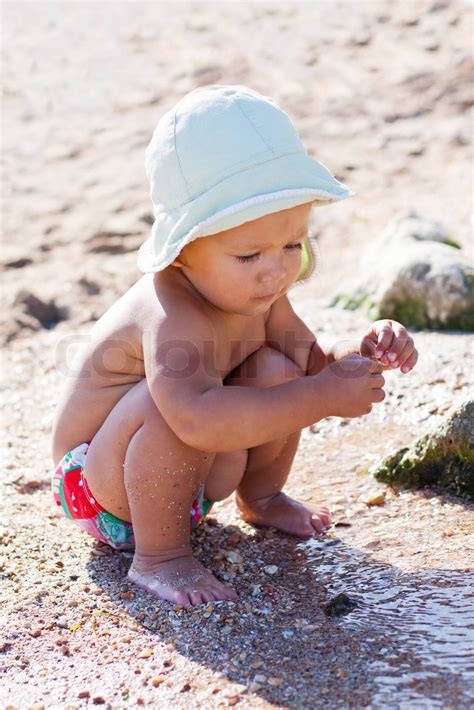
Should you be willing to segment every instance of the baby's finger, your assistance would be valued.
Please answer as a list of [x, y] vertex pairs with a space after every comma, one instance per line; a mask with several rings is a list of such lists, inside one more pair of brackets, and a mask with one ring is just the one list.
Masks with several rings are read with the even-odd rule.
[[409, 372], [415, 365], [418, 359], [418, 353], [416, 349], [415, 349], [411, 355], [401, 368], [401, 372], [405, 373]]
[[391, 363], [391, 367], [400, 367], [405, 364], [405, 363], [409, 358], [413, 352], [414, 348], [413, 338], [408, 338], [408, 339], [403, 349], [397, 356], [396, 360]]
[[380, 403], [385, 399], [386, 395], [384, 390], [380, 388], [372, 390], [372, 401], [375, 403]]
[[388, 324], [384, 324], [378, 334], [378, 339], [376, 347], [375, 354], [377, 357], [381, 357], [384, 353], [390, 346], [392, 342], [393, 336], [393, 330], [391, 325], [387, 323]]
[[387, 354], [389, 360], [389, 364], [393, 367], [398, 367], [400, 360], [400, 356], [404, 349], [408, 341], [409, 337], [407, 332], [404, 328], [402, 331], [395, 335], [394, 339]]
[[372, 374], [377, 373], [377, 374], [383, 372], [383, 370], [384, 366], [382, 362], [378, 360], [371, 360], [368, 368], [370, 373]]
[[382, 374], [372, 374], [371, 377], [371, 387], [374, 389], [378, 389], [382, 388], [385, 384], [385, 379]]

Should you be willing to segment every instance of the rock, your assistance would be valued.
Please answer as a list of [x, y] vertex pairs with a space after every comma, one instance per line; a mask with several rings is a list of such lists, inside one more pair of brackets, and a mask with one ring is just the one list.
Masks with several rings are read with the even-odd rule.
[[369, 472], [378, 480], [407, 487], [437, 486], [458, 495], [462, 495], [470, 499], [474, 499], [474, 400], [469, 399], [450, 412], [440, 424], [431, 431], [411, 444], [388, 456], [376, 466], [369, 468]]
[[408, 326], [421, 328], [474, 330], [474, 268], [456, 242], [451, 239], [440, 224], [422, 219], [412, 212], [393, 219], [380, 236], [370, 246], [366, 256], [367, 272], [362, 281], [356, 284], [352, 293], [340, 293], [328, 304], [352, 310], [363, 306], [371, 319], [392, 318]]
[[334, 524], [335, 527], [351, 527], [352, 525], [352, 523], [346, 518], [339, 518]]
[[344, 593], [340, 593], [333, 598], [323, 607], [324, 611], [327, 616], [340, 616], [348, 613], [357, 607], [357, 602]]
[[264, 572], [269, 575], [275, 575], [278, 571], [278, 566], [274, 565], [269, 565], [264, 567]]
[[379, 506], [384, 505], [386, 496], [385, 490], [380, 492], [373, 492], [363, 499], [364, 504], [370, 507], [375, 506]]
[[226, 559], [233, 564], [241, 564], [243, 561], [241, 554], [237, 551], [236, 550], [232, 550], [225, 553], [225, 555]]
[[242, 534], [237, 532], [231, 535], [226, 539], [226, 543], [235, 546], [239, 545], [242, 541], [244, 539]]

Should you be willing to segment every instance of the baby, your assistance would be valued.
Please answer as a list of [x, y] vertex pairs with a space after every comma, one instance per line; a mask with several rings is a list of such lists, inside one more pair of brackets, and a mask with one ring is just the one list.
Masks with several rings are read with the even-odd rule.
[[155, 214], [151, 237], [139, 249], [138, 264], [144, 275], [98, 320], [75, 362], [75, 377], [68, 379], [53, 425], [53, 496], [68, 518], [113, 548], [135, 550], [128, 577], [153, 595], [186, 607], [237, 596], [191, 556], [190, 533], [206, 515], [214, 503], [236, 492], [236, 504], [244, 521], [260, 526], [271, 526], [304, 539], [324, 531], [331, 523], [328, 507], [303, 505], [283, 493], [302, 429], [327, 416], [356, 417], [370, 413], [373, 404], [384, 400], [384, 368], [413, 369], [418, 355], [404, 326], [389, 320], [375, 322], [360, 340], [324, 351], [313, 333], [294, 312], [286, 295], [293, 285], [313, 273], [314, 258], [307, 232], [312, 208], [353, 195], [322, 164], [308, 156], [289, 118], [271, 99], [241, 85], [210, 85], [190, 92], [160, 119], [145, 156]]

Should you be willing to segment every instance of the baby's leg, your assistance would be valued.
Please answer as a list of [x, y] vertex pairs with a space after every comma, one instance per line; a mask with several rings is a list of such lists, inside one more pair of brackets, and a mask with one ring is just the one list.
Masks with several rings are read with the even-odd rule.
[[132, 388], [117, 404], [91, 442], [87, 456], [84, 474], [94, 497], [105, 509], [118, 517], [132, 522], [136, 544], [135, 555], [128, 575], [131, 580], [157, 596], [185, 606], [221, 599], [236, 599], [236, 593], [222, 584], [192, 557], [190, 546], [190, 512], [192, 501], [208, 474], [215, 455], [191, 448], [178, 439], [159, 413], [150, 395], [145, 379]]
[[[331, 520], [328, 508], [324, 506], [312, 506], [300, 503], [281, 492], [288, 477], [294, 457], [296, 453], [301, 431], [296, 431], [284, 439], [277, 440], [249, 449], [246, 469], [237, 491], [236, 501], [244, 520], [258, 525], [273, 526], [295, 535], [306, 538], [320, 532], [330, 524]], [[303, 375], [296, 365], [283, 354], [270, 347], [263, 347], [246, 360], [232, 375], [227, 384], [232, 385], [266, 387], [282, 383]]]

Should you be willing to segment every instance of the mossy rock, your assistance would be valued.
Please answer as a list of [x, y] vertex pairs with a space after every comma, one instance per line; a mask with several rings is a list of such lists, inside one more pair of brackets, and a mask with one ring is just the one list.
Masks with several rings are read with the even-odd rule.
[[456, 242], [442, 232], [440, 225], [422, 220], [411, 213], [392, 221], [381, 235], [370, 246], [367, 257], [363, 261], [367, 272], [351, 292], [337, 294], [328, 305], [352, 310], [363, 308], [371, 319], [394, 319], [409, 327], [423, 329], [474, 331], [474, 268]]
[[426, 486], [438, 487], [474, 501], [474, 400], [467, 400], [447, 416], [439, 426], [410, 445], [385, 458], [381, 463], [368, 470], [379, 481], [396, 484], [406, 487], [420, 488]]

